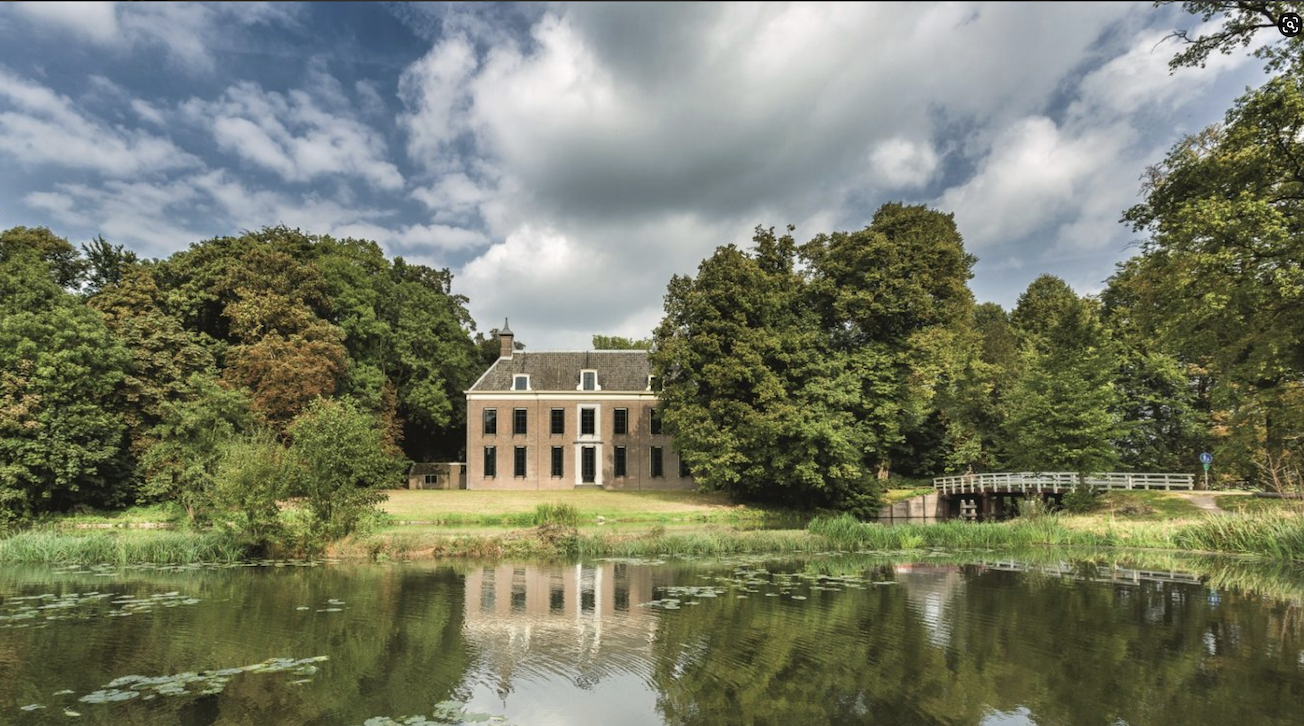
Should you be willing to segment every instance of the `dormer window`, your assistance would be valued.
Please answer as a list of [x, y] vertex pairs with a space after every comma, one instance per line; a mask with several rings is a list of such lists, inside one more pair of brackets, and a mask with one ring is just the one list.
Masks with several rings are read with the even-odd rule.
[[530, 390], [529, 385], [529, 374], [518, 374], [514, 376], [512, 390], [517, 391], [526, 391]]
[[647, 390], [659, 392], [661, 389], [660, 382], [657, 376], [649, 375], [647, 378]]
[[600, 390], [597, 381], [597, 370], [581, 370], [580, 384], [577, 390], [592, 391]]

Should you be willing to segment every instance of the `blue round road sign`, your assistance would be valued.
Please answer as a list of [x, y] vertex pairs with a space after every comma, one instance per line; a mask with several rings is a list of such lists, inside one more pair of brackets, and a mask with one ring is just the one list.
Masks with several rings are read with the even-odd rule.
[[1207, 465], [1213, 462], [1213, 455], [1207, 452], [1202, 452], [1199, 457], [1201, 463]]

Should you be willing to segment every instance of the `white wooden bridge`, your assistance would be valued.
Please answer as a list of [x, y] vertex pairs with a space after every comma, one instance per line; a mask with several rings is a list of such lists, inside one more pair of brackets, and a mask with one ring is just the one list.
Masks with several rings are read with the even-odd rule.
[[1081, 475], [1076, 472], [1015, 472], [999, 473], [968, 474], [934, 478], [933, 483], [938, 494], [947, 495], [959, 494], [1018, 493], [1024, 494], [1061, 493], [1072, 490], [1080, 483], [1097, 490], [1115, 489], [1132, 490], [1189, 490], [1194, 488], [1195, 475], [1179, 473], [1104, 473]]

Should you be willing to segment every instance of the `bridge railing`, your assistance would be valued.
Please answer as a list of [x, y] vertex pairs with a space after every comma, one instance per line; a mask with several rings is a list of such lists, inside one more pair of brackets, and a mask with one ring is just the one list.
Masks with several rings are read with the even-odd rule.
[[[1001, 473], [968, 474], [934, 478], [934, 487], [939, 494], [979, 493], [994, 491], [1015, 491], [1023, 493], [1062, 492], [1073, 489], [1079, 483], [1079, 475], [1075, 472], [1011, 472]], [[1096, 489], [1193, 489], [1195, 478], [1193, 474], [1169, 473], [1114, 473], [1090, 474], [1084, 478], [1084, 483]]]
[[971, 474], [934, 478], [934, 487], [940, 494], [977, 493], [998, 489], [1041, 492], [1046, 491], [1059, 492], [1072, 489], [1078, 481], [1078, 474], [1074, 472], [1013, 472], [1011, 473], [995, 473]]
[[1085, 482], [1095, 488], [1112, 489], [1192, 489], [1194, 485], [1194, 474], [1166, 473], [1106, 473], [1087, 476]]

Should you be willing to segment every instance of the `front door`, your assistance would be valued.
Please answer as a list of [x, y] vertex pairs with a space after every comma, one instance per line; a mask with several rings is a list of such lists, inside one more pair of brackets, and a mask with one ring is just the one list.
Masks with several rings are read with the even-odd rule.
[[596, 482], [596, 447], [586, 446], [581, 448], [581, 477], [582, 483], [590, 484]]

